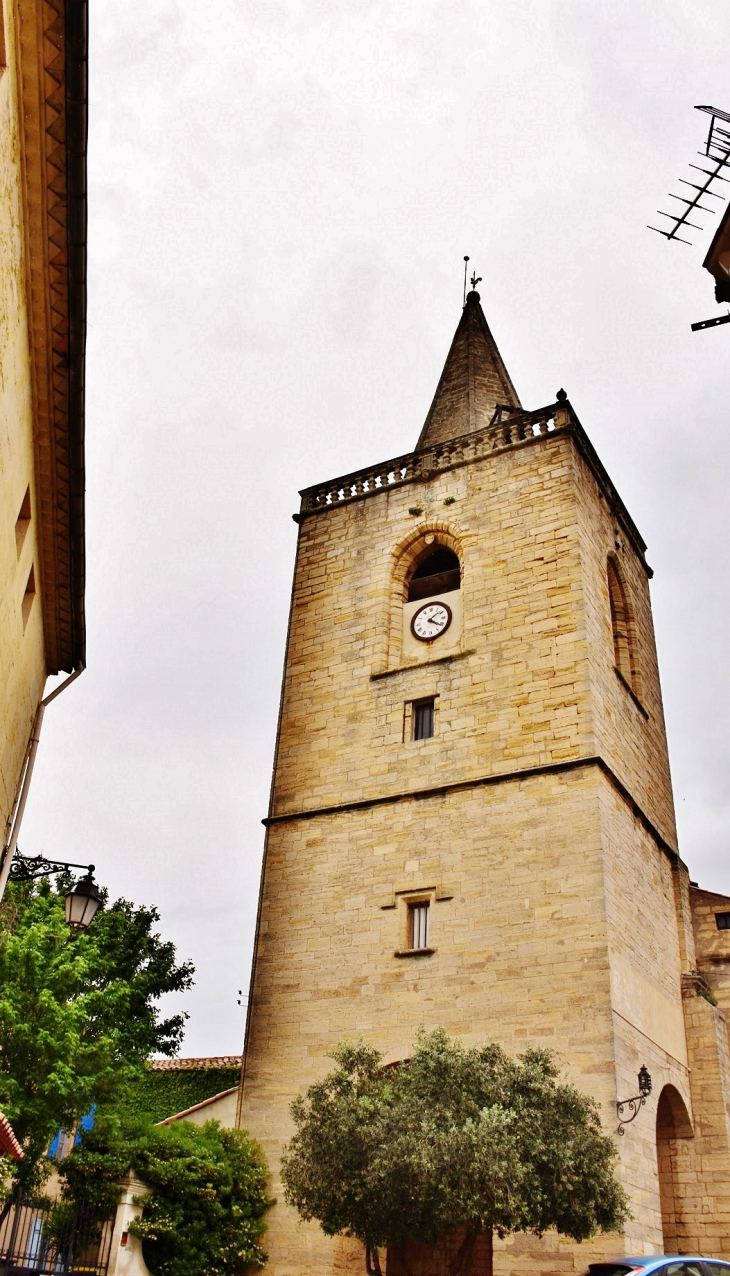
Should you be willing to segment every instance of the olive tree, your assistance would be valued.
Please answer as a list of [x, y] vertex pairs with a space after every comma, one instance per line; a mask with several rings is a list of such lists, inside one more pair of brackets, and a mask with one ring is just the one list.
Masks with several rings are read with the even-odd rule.
[[398, 1246], [402, 1266], [408, 1271], [408, 1241], [438, 1242], [458, 1235], [452, 1266], [453, 1276], [468, 1276], [479, 1236], [485, 1234], [491, 1270], [492, 1236], [528, 1230], [539, 1235], [551, 1227], [579, 1242], [599, 1231], [619, 1230], [628, 1216], [626, 1195], [614, 1175], [615, 1143], [602, 1130], [596, 1102], [562, 1079], [551, 1051], [534, 1048], [513, 1059], [496, 1043], [467, 1048], [440, 1029], [427, 1033], [421, 1028], [411, 1057], [397, 1065], [383, 1066], [381, 1054], [369, 1044], [342, 1042], [333, 1053], [336, 1068], [293, 1101], [291, 1108], [296, 1130], [282, 1158], [285, 1198], [305, 1220], [316, 1220], [328, 1236], [347, 1235], [363, 1243], [368, 1276], [380, 1276], [379, 1250]]

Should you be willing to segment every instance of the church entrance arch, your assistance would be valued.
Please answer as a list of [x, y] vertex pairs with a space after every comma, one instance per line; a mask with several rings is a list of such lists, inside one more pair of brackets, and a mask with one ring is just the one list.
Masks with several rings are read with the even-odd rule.
[[692, 1125], [683, 1099], [674, 1086], [666, 1084], [661, 1093], [657, 1109], [656, 1133], [658, 1174], [664, 1249], [665, 1254], [674, 1254], [683, 1252], [684, 1227], [682, 1182], [685, 1163], [691, 1157], [691, 1145], [688, 1141], [693, 1137]]

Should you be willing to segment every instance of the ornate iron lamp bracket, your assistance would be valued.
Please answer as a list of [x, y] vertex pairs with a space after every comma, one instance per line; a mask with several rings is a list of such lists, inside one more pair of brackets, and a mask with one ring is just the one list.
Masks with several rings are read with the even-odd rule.
[[9, 874], [9, 880], [19, 882], [30, 881], [42, 877], [64, 872], [71, 868], [84, 869], [90, 876], [94, 871], [95, 865], [83, 865], [70, 862], [64, 862], [52, 861], [41, 855], [33, 857], [24, 856], [16, 852]]
[[638, 1083], [639, 1093], [631, 1098], [621, 1101], [616, 1101], [617, 1114], [620, 1119], [617, 1131], [618, 1135], [623, 1135], [625, 1131], [625, 1125], [633, 1121], [639, 1113], [641, 1107], [645, 1105], [646, 1100], [652, 1089], [651, 1077], [645, 1065], [641, 1066], [638, 1075]]

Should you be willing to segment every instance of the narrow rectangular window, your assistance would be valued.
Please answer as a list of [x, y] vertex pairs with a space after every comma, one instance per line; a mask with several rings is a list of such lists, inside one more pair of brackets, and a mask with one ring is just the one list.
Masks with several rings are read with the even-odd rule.
[[715, 913], [716, 923], [718, 930], [730, 930], [730, 912]]
[[24, 595], [22, 602], [22, 618], [23, 630], [25, 631], [35, 597], [36, 587], [35, 582], [34, 567], [31, 566], [30, 573], [28, 578]]
[[30, 492], [28, 487], [25, 493], [16, 522], [15, 529], [17, 558], [19, 559], [28, 530], [30, 526], [31, 518], [31, 513]]
[[419, 740], [434, 737], [435, 702], [432, 698], [418, 702], [413, 705], [413, 740]]
[[429, 902], [420, 902], [409, 905], [410, 939], [410, 948], [415, 949], [424, 949], [428, 947], [429, 918]]

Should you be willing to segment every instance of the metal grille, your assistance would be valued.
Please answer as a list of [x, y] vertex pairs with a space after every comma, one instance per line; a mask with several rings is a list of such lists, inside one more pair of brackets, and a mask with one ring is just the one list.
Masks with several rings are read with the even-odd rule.
[[35, 1203], [24, 1200], [11, 1209], [0, 1227], [0, 1276], [7, 1276], [11, 1273], [38, 1274], [53, 1276], [70, 1273], [82, 1273], [86, 1276], [107, 1276], [114, 1220], [91, 1212], [76, 1211], [60, 1229], [49, 1229], [51, 1206], [47, 1203]]
[[413, 720], [414, 724], [413, 733], [414, 741], [429, 738], [434, 735], [434, 699], [430, 700], [416, 703], [413, 709]]
[[428, 947], [429, 916], [429, 902], [410, 904], [411, 944], [411, 949], [424, 949]]

